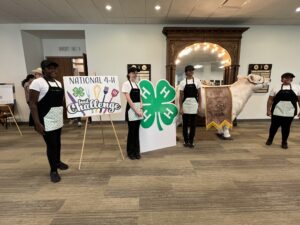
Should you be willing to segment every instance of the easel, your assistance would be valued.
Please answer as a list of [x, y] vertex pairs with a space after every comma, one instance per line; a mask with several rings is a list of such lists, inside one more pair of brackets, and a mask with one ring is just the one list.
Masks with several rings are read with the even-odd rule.
[[[87, 118], [85, 124], [84, 135], [82, 145], [81, 153], [79, 162], [79, 166], [78, 168], [80, 171], [82, 162], [84, 148], [85, 146], [86, 136], [88, 123], [88, 119]], [[117, 132], [116, 132], [114, 124], [111, 118], [111, 115], [109, 115], [109, 117], [114, 133], [116, 139], [118, 144], [119, 149], [121, 154], [122, 160], [124, 160], [124, 157], [122, 149], [117, 135]], [[101, 125], [102, 133], [102, 137], [103, 143], [104, 145], [104, 137], [103, 132], [103, 128]], [[102, 119], [100, 115], [100, 120], [102, 123]]]
[[12, 117], [15, 124], [20, 134], [20, 136], [24, 136], [23, 135], [20, 129], [13, 113], [9, 105], [0, 105], [0, 109], [1, 107], [8, 108], [8, 110], [10, 113], [11, 117]]

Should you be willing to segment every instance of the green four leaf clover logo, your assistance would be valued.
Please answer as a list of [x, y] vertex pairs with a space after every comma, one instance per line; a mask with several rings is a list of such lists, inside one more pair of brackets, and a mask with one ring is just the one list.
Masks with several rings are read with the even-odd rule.
[[82, 87], [77, 88], [79, 87], [74, 87], [73, 90], [73, 95], [76, 97], [83, 97], [85, 95], [84, 90]]
[[139, 84], [141, 91], [142, 100], [143, 104], [144, 118], [141, 123], [143, 128], [148, 128], [152, 126], [155, 120], [160, 131], [164, 130], [161, 123], [168, 125], [172, 124], [174, 120], [178, 114], [178, 110], [175, 104], [171, 103], [174, 101], [176, 94], [175, 89], [170, 85], [168, 81], [164, 80], [161, 80], [157, 83], [155, 91], [153, 85], [150, 81], [146, 80], [142, 80]]

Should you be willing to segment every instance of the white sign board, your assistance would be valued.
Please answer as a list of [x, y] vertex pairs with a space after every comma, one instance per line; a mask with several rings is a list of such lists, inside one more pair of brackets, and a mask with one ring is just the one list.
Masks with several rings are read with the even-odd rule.
[[86, 117], [95, 116], [99, 115], [108, 114], [121, 113], [121, 104], [119, 87], [118, 76], [63, 76], [65, 94], [67, 113], [67, 118]]
[[4, 84], [2, 85], [1, 83], [0, 88], [0, 104], [14, 104], [14, 99], [13, 88], [13, 84]]
[[168, 81], [164, 80], [159, 80], [154, 88], [153, 84], [147, 80], [141, 80], [139, 85], [141, 92], [143, 107], [144, 118], [141, 122], [140, 133], [140, 149], [141, 153], [169, 147], [176, 146], [176, 118], [178, 114], [178, 110], [175, 104], [172, 103], [176, 97], [176, 93], [174, 88], [170, 85]]

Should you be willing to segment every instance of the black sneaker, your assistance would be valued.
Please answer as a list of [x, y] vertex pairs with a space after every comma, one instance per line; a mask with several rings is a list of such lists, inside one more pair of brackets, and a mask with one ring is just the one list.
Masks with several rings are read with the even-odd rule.
[[57, 167], [58, 169], [62, 170], [66, 170], [70, 167], [68, 165], [62, 162], [60, 162]]
[[134, 160], [137, 158], [133, 155], [128, 155], [129, 159]]
[[141, 160], [141, 155], [139, 154], [134, 157], [139, 160], [140, 158]]
[[189, 143], [186, 143], [186, 142], [182, 145], [185, 147], [189, 147]]
[[283, 149], [288, 149], [288, 144], [286, 143], [282, 143], [281, 146]]
[[189, 148], [194, 148], [195, 147], [193, 143], [190, 143], [189, 146]]
[[265, 144], [269, 146], [272, 145], [272, 141], [268, 139]]
[[50, 178], [51, 182], [55, 183], [60, 182], [61, 178], [57, 171], [53, 171], [55, 172], [50, 172]]

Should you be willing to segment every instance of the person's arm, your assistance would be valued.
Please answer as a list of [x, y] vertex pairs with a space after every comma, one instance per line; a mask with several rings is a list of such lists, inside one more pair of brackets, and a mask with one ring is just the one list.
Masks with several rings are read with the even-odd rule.
[[268, 117], [272, 116], [271, 108], [273, 103], [274, 97], [275, 96], [269, 96], [267, 103], [267, 116], [270, 116]]
[[202, 112], [201, 111], [201, 88], [199, 88], [198, 91], [198, 113]]
[[[300, 109], [300, 96], [298, 96], [298, 105]], [[300, 118], [300, 111], [298, 114], [299, 120]]]
[[40, 134], [43, 135], [45, 134], [44, 130], [45, 130], [43, 125], [41, 123], [39, 119], [39, 117], [37, 105], [40, 92], [39, 92], [35, 90], [30, 89], [29, 92], [29, 105], [30, 109], [34, 122], [36, 131]]
[[129, 105], [139, 117], [143, 116], [143, 114], [140, 109], [138, 109], [136, 108], [134, 103], [132, 101], [130, 97], [130, 94], [125, 92], [124, 94]]
[[180, 114], [183, 115], [183, 91], [180, 90], [179, 101], [179, 106]]

